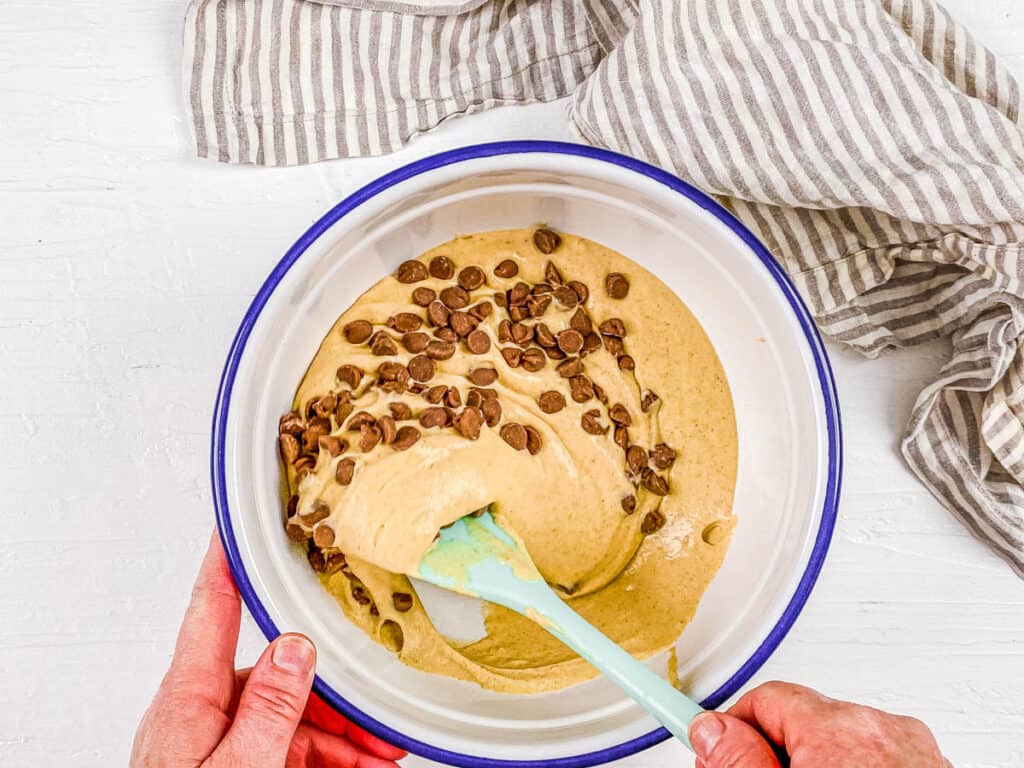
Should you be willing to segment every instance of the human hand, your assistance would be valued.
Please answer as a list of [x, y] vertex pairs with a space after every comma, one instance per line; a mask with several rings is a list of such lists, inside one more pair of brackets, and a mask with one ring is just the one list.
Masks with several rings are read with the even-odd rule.
[[930, 730], [920, 720], [886, 713], [872, 708], [830, 699], [806, 687], [771, 681], [747, 693], [725, 714], [713, 712], [701, 715], [691, 724], [690, 737], [697, 756], [696, 768], [778, 768], [782, 764], [794, 768], [952, 768], [951, 763], [944, 759]]
[[310, 693], [316, 660], [314, 645], [303, 635], [285, 634], [271, 643], [251, 669], [235, 671], [234, 662], [242, 608], [219, 539], [214, 535], [204, 560], [179, 634], [171, 665], [134, 738], [130, 768], [237, 768], [396, 768], [394, 761], [406, 753], [388, 745], [343, 718]]

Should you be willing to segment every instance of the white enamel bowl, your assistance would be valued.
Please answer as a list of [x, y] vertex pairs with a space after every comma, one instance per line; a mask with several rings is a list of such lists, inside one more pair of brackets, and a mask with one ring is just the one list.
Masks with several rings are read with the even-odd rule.
[[[397, 170], [343, 200], [298, 240], [270, 275], [246, 314], [231, 348], [218, 395], [214, 422], [212, 476], [219, 525], [235, 577], [248, 607], [269, 639], [284, 631], [304, 632], [319, 649], [317, 691], [350, 719], [394, 743], [426, 757], [461, 766], [539, 765], [584, 767], [633, 753], [667, 737], [666, 732], [603, 678], [561, 692], [532, 696], [503, 695], [410, 669], [353, 627], [318, 583], [304, 559], [283, 534], [275, 438], [277, 417], [286, 409], [310, 359], [335, 318], [366, 289], [405, 260], [460, 233], [530, 226], [539, 222], [596, 240], [630, 257], [660, 277], [695, 313], [720, 355], [734, 396], [739, 436], [739, 469], [734, 508], [738, 523], [728, 556], [677, 646], [680, 676], [691, 695], [714, 707], [735, 692], [776, 648], [805, 602], [825, 556], [835, 518], [840, 476], [841, 439], [836, 396], [826, 355], [807, 312], [788, 280], [752, 235], [719, 205], [671, 175], [620, 155], [577, 145], [543, 142], [516, 142], [475, 146], [443, 153]], [[664, 655], [651, 663], [664, 672]]]

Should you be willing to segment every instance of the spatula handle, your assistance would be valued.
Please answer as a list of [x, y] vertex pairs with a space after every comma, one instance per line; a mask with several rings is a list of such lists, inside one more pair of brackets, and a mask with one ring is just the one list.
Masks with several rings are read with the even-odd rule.
[[530, 609], [548, 620], [539, 623], [616, 683], [688, 747], [692, 749], [688, 735], [690, 722], [706, 710], [634, 658], [569, 607], [543, 582], [529, 582]]

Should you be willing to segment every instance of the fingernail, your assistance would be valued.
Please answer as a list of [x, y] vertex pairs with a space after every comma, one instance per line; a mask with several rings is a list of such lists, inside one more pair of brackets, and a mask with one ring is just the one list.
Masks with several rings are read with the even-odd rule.
[[272, 655], [272, 662], [277, 667], [293, 674], [308, 674], [314, 663], [315, 651], [311, 642], [305, 637], [301, 635], [284, 635], [276, 641]]
[[692, 746], [698, 756], [705, 756], [711, 753], [725, 730], [725, 723], [719, 715], [710, 712], [698, 716], [691, 725], [689, 734]]

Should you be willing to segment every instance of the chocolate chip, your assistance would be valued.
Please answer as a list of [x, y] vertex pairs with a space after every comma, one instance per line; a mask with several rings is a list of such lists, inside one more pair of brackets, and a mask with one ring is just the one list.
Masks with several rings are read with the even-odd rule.
[[379, 610], [376, 605], [371, 603], [369, 610], [369, 615], [376, 617], [380, 615]]
[[546, 280], [550, 286], [559, 286], [564, 282], [562, 279], [562, 274], [551, 260], [548, 263], [544, 265], [544, 280]]
[[641, 408], [644, 413], [649, 412], [656, 402], [660, 400], [659, 396], [650, 390], [644, 390], [642, 394]]
[[613, 434], [614, 441], [624, 452], [629, 446], [629, 437], [627, 428], [618, 424], [614, 429]]
[[564, 352], [568, 354], [575, 354], [582, 349], [584, 341], [584, 336], [578, 331], [570, 328], [560, 332], [557, 336], [558, 347]]
[[407, 383], [409, 378], [409, 372], [402, 364], [391, 361], [387, 361], [378, 366], [377, 372], [378, 376], [381, 381], [401, 381]]
[[482, 403], [481, 408], [485, 423], [490, 427], [495, 427], [501, 421], [502, 409], [500, 403], [497, 399], [485, 399]]
[[611, 273], [606, 276], [605, 283], [605, 288], [607, 293], [611, 298], [618, 299], [622, 299], [626, 297], [629, 291], [629, 282], [625, 276], [620, 273]]
[[629, 467], [635, 472], [639, 473], [648, 464], [648, 456], [646, 450], [640, 446], [636, 445], [631, 445], [626, 452], [626, 460]]
[[455, 426], [458, 432], [470, 440], [478, 440], [483, 422], [483, 416], [479, 409], [471, 407], [465, 407], [455, 420]]
[[451, 341], [431, 340], [428, 344], [425, 351], [426, 356], [433, 360], [446, 360], [452, 357], [455, 352], [455, 346]]
[[494, 293], [493, 299], [496, 305], [500, 307], [505, 308], [507, 303], [507, 297], [504, 292]]
[[543, 351], [539, 348], [533, 347], [522, 352], [521, 360], [521, 364], [524, 369], [530, 372], [537, 372], [543, 369], [546, 364], [546, 357]]
[[493, 305], [489, 302], [480, 302], [469, 309], [469, 314], [477, 320], [482, 321], [491, 315], [493, 311]]
[[530, 316], [536, 318], [544, 315], [552, 302], [551, 296], [542, 296], [538, 298], [532, 298], [527, 301], [527, 308]]
[[592, 331], [585, 335], [583, 348], [580, 353], [581, 358], [588, 355], [602, 347], [602, 337], [596, 332]]
[[565, 397], [559, 391], [549, 390], [542, 393], [538, 400], [540, 408], [544, 413], [551, 414], [561, 411], [566, 405]]
[[354, 600], [361, 605], [368, 605], [372, 602], [370, 596], [368, 595], [364, 586], [353, 582], [350, 586], [350, 589]]
[[608, 352], [614, 356], [618, 357], [620, 355], [624, 353], [624, 345], [622, 339], [614, 336], [606, 336], [604, 339], [604, 345]]
[[431, 338], [425, 332], [414, 332], [412, 333], [407, 333], [403, 335], [401, 341], [404, 348], [411, 353], [417, 354], [425, 350]]
[[318, 442], [320, 449], [328, 452], [331, 457], [336, 457], [342, 454], [348, 447], [348, 442], [335, 436], [326, 435], [320, 437]]
[[652, 510], [645, 515], [641, 524], [641, 533], [645, 535], [649, 535], [654, 533], [664, 526], [665, 522], [665, 516], [658, 510]]
[[499, 434], [504, 441], [516, 450], [523, 450], [527, 448], [528, 436], [526, 430], [522, 425], [515, 423], [508, 423], [501, 427]]
[[579, 302], [579, 297], [573, 289], [566, 284], [555, 289], [553, 293], [554, 297], [563, 308], [574, 308]]
[[455, 387], [448, 387], [444, 397], [444, 403], [451, 408], [456, 408], [462, 405], [462, 399], [459, 390]]
[[344, 398], [345, 399], [339, 398], [335, 413], [335, 421], [340, 427], [352, 412], [355, 408], [348, 397]]
[[479, 368], [471, 371], [468, 376], [471, 382], [479, 386], [488, 386], [496, 381], [498, 377], [497, 371], [492, 368]]
[[412, 300], [414, 304], [423, 307], [428, 307], [436, 298], [436, 293], [434, 289], [423, 286], [413, 290], [412, 295]]
[[409, 392], [416, 394], [420, 394], [424, 392], [427, 388], [424, 384], [416, 382], [411, 382], [408, 388]]
[[464, 268], [459, 272], [457, 280], [459, 286], [468, 291], [476, 290], [484, 284], [486, 278], [484, 272], [477, 266], [472, 265]]
[[411, 447], [420, 439], [420, 431], [413, 426], [407, 425], [398, 429], [396, 435], [395, 439], [391, 446], [395, 451], [404, 451]]
[[397, 434], [397, 426], [393, 417], [388, 415], [382, 415], [377, 420], [377, 427], [379, 428], [381, 436], [381, 442], [386, 445], [393, 443]]
[[333, 573], [341, 569], [346, 563], [346, 558], [344, 553], [337, 551], [324, 555], [325, 563], [323, 572], [329, 574]]
[[470, 298], [468, 292], [460, 286], [450, 286], [440, 291], [440, 299], [447, 308], [452, 309], [462, 309], [468, 306], [470, 302]]
[[625, 371], [635, 371], [635, 361], [630, 355], [620, 355], [617, 360], [619, 369]]
[[709, 545], [715, 545], [723, 541], [727, 533], [726, 529], [720, 522], [716, 521], [711, 523], [704, 527], [701, 534], [702, 540]]
[[533, 234], [533, 241], [538, 250], [545, 254], [551, 254], [558, 248], [561, 242], [560, 236], [555, 232], [546, 228], [538, 228]]
[[304, 429], [302, 418], [295, 410], [283, 415], [279, 421], [279, 434], [290, 434], [295, 437], [300, 436]]
[[314, 458], [308, 455], [304, 455], [299, 458], [294, 465], [294, 467], [296, 474], [296, 481], [300, 483], [308, 475], [312, 472], [315, 462]]
[[662, 470], [668, 469], [673, 465], [676, 458], [676, 452], [666, 444], [662, 443], [655, 446], [651, 452], [651, 460], [655, 467]]
[[621, 505], [623, 510], [627, 515], [632, 514], [636, 508], [636, 498], [634, 494], [629, 494], [621, 499]]
[[546, 354], [550, 359], [558, 361], [563, 360], [568, 356], [557, 347], [551, 347], [544, 350]]
[[501, 354], [508, 366], [514, 368], [518, 367], [521, 364], [522, 350], [516, 347], [505, 347], [501, 349]]
[[592, 324], [588, 314], [583, 308], [577, 308], [570, 321], [570, 327], [577, 331], [585, 337], [592, 331]]
[[298, 522], [291, 520], [287, 520], [285, 527], [286, 535], [292, 540], [301, 543], [305, 542], [308, 538], [305, 528]]
[[282, 457], [286, 464], [291, 465], [298, 459], [300, 448], [298, 440], [292, 434], [284, 433], [279, 436], [279, 446]]
[[444, 400], [448, 387], [444, 385], [437, 385], [428, 389], [424, 395], [424, 397], [429, 403], [438, 404]]
[[341, 459], [336, 467], [335, 476], [336, 481], [341, 485], [346, 486], [350, 484], [354, 475], [355, 465], [355, 461], [350, 458]]
[[434, 406], [424, 409], [419, 416], [419, 422], [422, 427], [426, 428], [443, 427], [447, 423], [448, 417], [447, 413], [443, 407]]
[[324, 572], [326, 560], [322, 552], [317, 548], [314, 549], [315, 545], [312, 545], [307, 554], [307, 558], [310, 565], [315, 572], [320, 573]]
[[392, 417], [397, 421], [408, 420], [412, 418], [412, 409], [408, 404], [401, 402], [395, 402], [388, 405]]
[[352, 389], [356, 389], [363, 375], [363, 371], [355, 365], [346, 364], [339, 367], [336, 372], [336, 376], [339, 382], [346, 384]]
[[393, 339], [386, 333], [382, 331], [378, 331], [373, 337], [370, 343], [373, 354], [377, 356], [387, 356], [398, 354], [398, 349]]
[[498, 339], [499, 343], [508, 343], [511, 339], [511, 328], [512, 324], [510, 320], [504, 319], [499, 322], [498, 329]]
[[429, 262], [429, 272], [432, 277], [443, 280], [448, 280], [454, 275], [455, 269], [454, 264], [445, 256], [436, 256]]
[[396, 276], [399, 282], [406, 284], [414, 283], [424, 280], [428, 277], [428, 272], [426, 267], [420, 262], [416, 260], [407, 260], [400, 265], [397, 271]]
[[538, 430], [531, 426], [526, 426], [525, 429], [527, 437], [527, 449], [530, 455], [536, 455], [542, 449], [542, 439]]
[[519, 305], [509, 308], [509, 317], [514, 321], [521, 321], [530, 318], [530, 312], [527, 306], [524, 303], [523, 305]]
[[601, 435], [606, 434], [609, 428], [601, 424], [599, 418], [601, 412], [597, 409], [592, 409], [583, 413], [581, 420], [581, 425], [584, 430], [590, 434], [597, 435]]
[[322, 549], [330, 548], [334, 543], [335, 539], [335, 532], [328, 524], [322, 524], [314, 527], [313, 540], [316, 545]]
[[426, 355], [422, 354], [412, 358], [407, 365], [409, 373], [414, 380], [424, 382], [429, 381], [435, 375], [435, 366], [433, 360]]
[[365, 411], [360, 411], [351, 417], [346, 426], [347, 430], [352, 432], [356, 432], [360, 431], [362, 426], [366, 424], [372, 424], [376, 421], [372, 415]]
[[447, 343], [453, 343], [457, 341], [459, 337], [454, 330], [447, 326], [435, 330], [434, 335], [437, 339]]
[[589, 288], [583, 283], [579, 281], [571, 281], [567, 284], [573, 289], [577, 296], [580, 304], [586, 303], [589, 297]]
[[520, 322], [512, 323], [511, 330], [511, 340], [522, 347], [528, 346], [532, 340], [534, 335], [534, 331], [533, 327]]
[[397, 394], [402, 394], [406, 392], [408, 388], [408, 382], [396, 381], [384, 381], [378, 385], [383, 392]]
[[611, 318], [599, 324], [599, 329], [602, 335], [620, 338], [625, 337], [625, 327], [623, 321], [618, 318]]
[[613, 422], [625, 426], [631, 425], [631, 417], [626, 407], [620, 403], [616, 403], [609, 409], [609, 416]]
[[467, 349], [474, 354], [484, 354], [490, 349], [491, 343], [490, 338], [486, 332], [479, 329], [475, 329], [467, 336], [465, 341]]
[[494, 274], [499, 277], [507, 279], [515, 276], [519, 273], [519, 268], [516, 262], [510, 259], [505, 259], [498, 264], [494, 270]]
[[479, 389], [471, 389], [467, 396], [466, 401], [467, 405], [471, 407], [481, 407], [484, 401]]
[[577, 357], [570, 357], [560, 363], [556, 369], [559, 375], [564, 378], [569, 378], [580, 375], [584, 369], [582, 361]]
[[442, 327], [447, 325], [449, 319], [450, 313], [447, 307], [440, 301], [434, 301], [427, 307], [427, 318], [431, 325], [438, 327]]
[[371, 323], [365, 320], [355, 320], [345, 325], [343, 329], [343, 334], [348, 342], [354, 344], [360, 344], [369, 339], [373, 332], [373, 327]]
[[576, 403], [585, 403], [594, 397], [594, 389], [592, 383], [583, 375], [571, 377], [569, 381], [571, 397]]
[[525, 282], [517, 282], [508, 293], [508, 307], [524, 304], [530, 295], [530, 288]]
[[417, 314], [406, 312], [400, 312], [388, 319], [387, 323], [389, 327], [401, 333], [407, 333], [418, 330], [422, 324], [422, 320]]
[[534, 296], [539, 296], [552, 293], [553, 288], [549, 283], [542, 282], [534, 284], [531, 290], [531, 294]]
[[643, 472], [642, 484], [646, 489], [659, 496], [666, 496], [669, 492], [669, 485], [667, 480], [663, 477], [649, 470]]
[[361, 451], [365, 453], [373, 450], [380, 441], [382, 436], [382, 430], [374, 424], [366, 423], [360, 429], [360, 441], [359, 446]]
[[450, 314], [449, 322], [450, 326], [460, 338], [466, 336], [476, 327], [477, 323], [468, 313], [460, 311], [455, 311]]
[[396, 592], [392, 594], [392, 600], [395, 610], [403, 613], [409, 611], [413, 605], [413, 598], [411, 594], [400, 592]]
[[291, 517], [296, 514], [299, 499], [298, 495], [294, 494], [289, 497], [287, 504], [287, 516]]
[[334, 411], [337, 401], [337, 397], [333, 394], [329, 394], [318, 398], [314, 398], [310, 404], [310, 408], [317, 417], [328, 418]]

